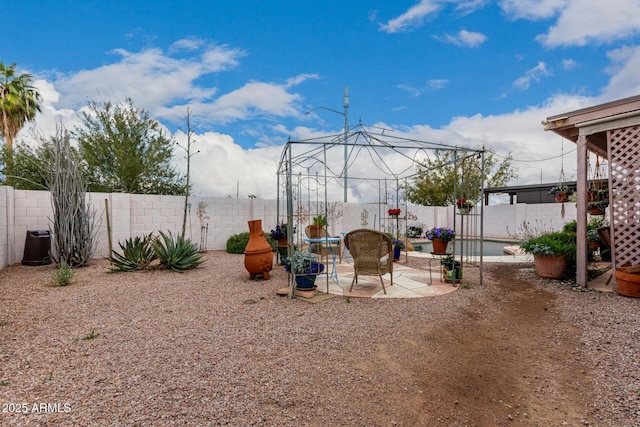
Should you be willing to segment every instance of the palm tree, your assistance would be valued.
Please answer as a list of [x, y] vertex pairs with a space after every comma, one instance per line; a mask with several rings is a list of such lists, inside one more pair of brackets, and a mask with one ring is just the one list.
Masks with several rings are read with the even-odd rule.
[[42, 111], [39, 103], [40, 95], [36, 88], [31, 85], [32, 75], [27, 73], [16, 76], [15, 69], [16, 65], [15, 63], [10, 66], [6, 66], [0, 61], [0, 134], [5, 138], [7, 154], [5, 174], [8, 178], [11, 173], [13, 154], [12, 156], [13, 140], [21, 129], [23, 128], [26, 122], [34, 119], [37, 112]]

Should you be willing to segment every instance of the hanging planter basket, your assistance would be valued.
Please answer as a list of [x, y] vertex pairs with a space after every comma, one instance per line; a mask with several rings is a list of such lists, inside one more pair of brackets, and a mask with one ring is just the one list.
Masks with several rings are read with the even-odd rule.
[[560, 203], [568, 202], [569, 200], [569, 195], [566, 193], [556, 193], [555, 195], [554, 193], [554, 198], [555, 202]]

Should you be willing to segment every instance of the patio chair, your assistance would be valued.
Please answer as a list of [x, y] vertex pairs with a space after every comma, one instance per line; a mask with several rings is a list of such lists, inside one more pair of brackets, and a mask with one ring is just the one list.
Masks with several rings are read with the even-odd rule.
[[359, 275], [375, 275], [379, 276], [385, 295], [386, 291], [382, 276], [388, 273], [391, 275], [391, 285], [393, 285], [393, 244], [391, 238], [385, 234], [374, 229], [359, 229], [353, 230], [346, 234], [344, 242], [353, 259], [354, 265], [354, 277], [351, 285], [350, 292], [352, 290], [354, 283], [357, 283]]

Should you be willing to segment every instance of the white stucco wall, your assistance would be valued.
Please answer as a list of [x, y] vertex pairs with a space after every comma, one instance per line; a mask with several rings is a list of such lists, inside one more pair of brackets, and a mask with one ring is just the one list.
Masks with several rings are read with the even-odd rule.
[[[105, 207], [108, 203], [113, 248], [119, 249], [118, 242], [128, 238], [162, 230], [177, 233], [181, 232], [183, 214], [184, 196], [137, 195], [116, 193], [89, 193], [88, 199], [97, 211], [97, 217], [100, 221], [99, 243], [97, 256], [108, 255], [108, 225]], [[186, 236], [196, 243], [201, 241], [201, 225], [196, 213], [199, 201], [208, 203], [206, 210], [208, 229], [205, 246], [210, 250], [225, 249], [227, 240], [231, 235], [248, 231], [247, 221], [251, 219], [261, 219], [263, 228], [267, 233], [277, 222], [277, 200], [191, 197], [186, 226]], [[23, 257], [27, 231], [49, 229], [52, 212], [49, 192], [21, 190], [0, 186], [0, 268], [21, 262]], [[484, 207], [484, 236], [488, 238], [510, 238], [524, 221], [546, 229], [560, 230], [564, 223], [576, 217], [576, 209], [572, 203], [528, 205], [524, 204], [489, 206]], [[376, 204], [338, 203], [337, 209], [342, 215], [329, 223], [329, 234], [336, 235], [357, 228], [379, 228], [380, 220], [386, 228], [393, 223], [387, 216], [387, 207]], [[435, 226], [456, 228], [459, 233], [461, 218], [452, 207], [408, 206], [409, 215], [418, 219], [408, 221], [408, 225], [420, 225], [426, 228]], [[474, 215], [465, 217], [464, 235], [479, 234], [479, 209], [475, 208]], [[561, 217], [561, 209], [564, 204], [565, 215]], [[280, 217], [284, 217], [282, 206]]]

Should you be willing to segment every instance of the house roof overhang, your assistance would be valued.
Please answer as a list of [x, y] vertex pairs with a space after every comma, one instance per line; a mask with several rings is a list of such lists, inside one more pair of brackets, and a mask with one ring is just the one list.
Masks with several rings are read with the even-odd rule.
[[623, 127], [640, 125], [640, 95], [622, 99], [549, 117], [541, 123], [545, 126], [545, 130], [552, 131], [573, 142], [577, 142], [579, 135], [588, 136], [589, 150], [597, 153], [603, 157], [607, 157], [607, 131]]

